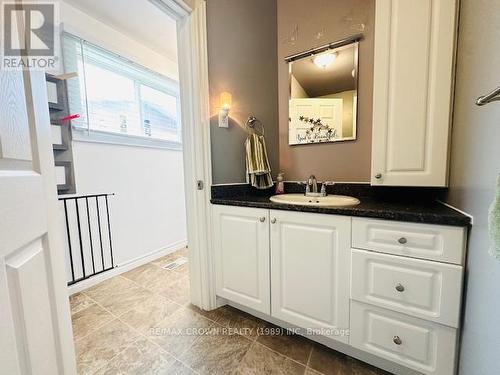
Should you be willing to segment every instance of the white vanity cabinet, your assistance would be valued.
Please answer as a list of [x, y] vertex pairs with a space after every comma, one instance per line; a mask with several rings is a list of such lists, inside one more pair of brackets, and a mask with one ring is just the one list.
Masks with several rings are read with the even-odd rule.
[[350, 345], [358, 349], [378, 356], [425, 374], [440, 375], [450, 375], [455, 373], [458, 332], [460, 320], [466, 237], [466, 228], [412, 223], [363, 218], [352, 218], [352, 243], [351, 275]]
[[316, 330], [331, 338], [347, 343], [349, 324], [349, 278], [351, 217], [330, 215], [270, 210], [271, 227], [270, 231], [271, 245], [271, 315], [291, 324]]
[[269, 238], [269, 211], [265, 209], [228, 206], [217, 206], [213, 207], [213, 229], [216, 289], [217, 295], [263, 313], [270, 314], [270, 272], [269, 263], [270, 259]]
[[372, 157], [372, 185], [420, 186], [446, 186], [448, 173], [449, 135], [451, 127], [451, 116], [452, 112], [454, 64], [457, 22], [457, 0], [376, 0], [374, 71]]
[[262, 313], [276, 324], [302, 328], [304, 333], [314, 339], [321, 335], [321, 342], [339, 351], [349, 348], [347, 353], [370, 363], [373, 355], [388, 361], [387, 369], [398, 374], [408, 374], [408, 369], [428, 375], [454, 375], [458, 345], [467, 227], [425, 224], [336, 215], [213, 205], [216, 287], [216, 294], [241, 308]]

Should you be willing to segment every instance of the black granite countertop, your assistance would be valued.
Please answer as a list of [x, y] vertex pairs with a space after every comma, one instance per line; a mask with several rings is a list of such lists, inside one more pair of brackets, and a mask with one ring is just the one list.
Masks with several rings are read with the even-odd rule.
[[[212, 187], [212, 204], [294, 211], [353, 216], [420, 223], [460, 226], [470, 226], [470, 218], [440, 203], [437, 199], [442, 190], [438, 189], [398, 188], [377, 188], [362, 184], [339, 184], [329, 187], [329, 194], [349, 195], [357, 198], [361, 201], [360, 205], [348, 207], [318, 207], [283, 204], [271, 202], [269, 198], [273, 193], [273, 189], [259, 191], [247, 185], [217, 185]], [[287, 193], [296, 193], [304, 188], [296, 184], [287, 183], [285, 189]]]

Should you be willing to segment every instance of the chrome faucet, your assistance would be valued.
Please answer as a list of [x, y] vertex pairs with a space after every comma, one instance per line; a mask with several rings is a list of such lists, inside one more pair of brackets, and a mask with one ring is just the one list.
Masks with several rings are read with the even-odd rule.
[[317, 180], [315, 176], [313, 175], [311, 175], [308, 180], [307, 183], [307, 184], [310, 188], [310, 193], [318, 193], [318, 189]]
[[306, 185], [305, 196], [314, 197], [323, 197], [327, 196], [327, 188], [325, 188], [329, 185], [333, 185], [334, 183], [335, 182], [326, 181], [322, 183], [321, 189], [319, 192], [318, 187], [318, 182], [315, 176], [316, 175], [311, 175], [308, 180], [302, 183]]

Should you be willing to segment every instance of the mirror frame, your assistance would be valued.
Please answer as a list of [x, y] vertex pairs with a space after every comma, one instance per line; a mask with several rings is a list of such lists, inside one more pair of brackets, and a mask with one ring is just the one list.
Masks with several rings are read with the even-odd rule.
[[[358, 34], [336, 41], [292, 55], [286, 57], [285, 61], [288, 65], [289, 69], [288, 82], [289, 103], [291, 99], [291, 84], [292, 68], [293, 62], [314, 56], [315, 55], [342, 47], [353, 45], [355, 49], [354, 54], [355, 83], [355, 87], [357, 98], [359, 98], [358, 92], [359, 84], [359, 43], [363, 38], [363, 34]], [[290, 144], [290, 109], [288, 106], [288, 146], [295, 146], [312, 145], [332, 143], [353, 141], [357, 140], [357, 129], [359, 110], [358, 99], [356, 101], [356, 108], [355, 117], [353, 112], [353, 119], [355, 118], [355, 127], [353, 122], [353, 136], [335, 140], [331, 140], [323, 142], [299, 143]]]

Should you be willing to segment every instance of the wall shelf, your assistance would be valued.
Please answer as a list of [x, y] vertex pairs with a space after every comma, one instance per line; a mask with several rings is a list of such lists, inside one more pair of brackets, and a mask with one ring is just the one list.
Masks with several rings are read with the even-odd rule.
[[58, 184], [58, 191], [59, 195], [76, 193], [72, 147], [72, 138], [71, 121], [62, 122], [60, 119], [70, 114], [67, 96], [66, 81], [49, 74], [46, 74], [48, 101], [48, 105], [50, 114], [52, 135], [52, 144], [56, 169], [56, 174], [59, 178], [64, 180], [64, 183]]

